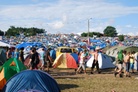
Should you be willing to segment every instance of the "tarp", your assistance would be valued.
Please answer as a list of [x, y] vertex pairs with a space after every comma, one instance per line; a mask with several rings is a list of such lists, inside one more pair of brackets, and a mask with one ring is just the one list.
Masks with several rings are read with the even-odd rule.
[[[110, 68], [114, 68], [115, 67], [112, 63], [111, 59], [106, 55], [101, 53], [99, 53], [98, 58], [99, 68], [101, 69]], [[88, 67], [92, 67], [93, 62], [94, 58], [94, 56], [93, 56], [87, 61], [86, 66]]]
[[63, 53], [61, 54], [57, 57], [53, 63], [53, 67], [56, 68], [75, 68], [76, 69], [77, 68], [77, 64], [75, 60], [72, 55], [71, 55], [68, 53]]
[[39, 92], [60, 92], [60, 89], [57, 83], [50, 75], [45, 72], [38, 70], [27, 70], [23, 71], [19, 73], [14, 76], [7, 82], [2, 91], [5, 92], [17, 92], [21, 90], [26, 90], [28, 92], [27, 90], [37, 90]]
[[10, 59], [4, 63], [2, 67], [0, 69], [0, 89], [2, 89], [5, 84], [5, 81], [9, 80], [11, 77], [17, 73], [19, 73], [21, 71], [26, 69], [26, 68], [21, 61], [20, 61], [15, 58], [12, 58]]

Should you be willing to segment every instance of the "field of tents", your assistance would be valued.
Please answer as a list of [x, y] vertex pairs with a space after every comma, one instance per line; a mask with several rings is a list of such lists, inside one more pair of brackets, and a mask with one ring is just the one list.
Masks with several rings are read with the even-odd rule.
[[[109, 92], [113, 90], [115, 90], [118, 92], [130, 92], [130, 89], [131, 83], [134, 83], [132, 92], [136, 92], [137, 88], [136, 86], [138, 86], [135, 80], [137, 80], [137, 71], [134, 75], [133, 73], [131, 78], [124, 78], [120, 79], [119, 77], [115, 78], [113, 72], [114, 74], [115, 62], [117, 53], [121, 50], [126, 50], [127, 52], [138, 51], [138, 47], [123, 46], [117, 45], [119, 46], [106, 47], [108, 48], [100, 49], [102, 53], [99, 53], [98, 59], [99, 63], [99, 67], [101, 70], [101, 74], [97, 74], [97, 72], [93, 73], [95, 74], [90, 74], [90, 69], [93, 62], [94, 57], [92, 55], [89, 59], [86, 64], [87, 70], [87, 74], [77, 74], [76, 76], [75, 69], [77, 69], [78, 58], [76, 54], [72, 53], [71, 54], [67, 53], [63, 53], [56, 57], [53, 63], [53, 67], [51, 69], [50, 67], [50, 72], [49, 74], [43, 71], [39, 70], [28, 70], [26, 66], [28, 62], [28, 60], [27, 56], [24, 64], [20, 61], [14, 58], [12, 58], [8, 60], [6, 60], [6, 56], [4, 50], [0, 48], [0, 58], [1, 56], [0, 63], [0, 90], [2, 90], [2, 92], [31, 92], [46, 92], [47, 89], [47, 92], [84, 92], [103, 92], [103, 90], [105, 90], [104, 92]], [[138, 64], [135, 60], [135, 70], [137, 70], [138, 70], [137, 68]], [[52, 51], [53, 55], [54, 54], [56, 52]], [[123, 88], [123, 87], [128, 87], [124, 89]], [[124, 85], [120, 87], [119, 85]], [[91, 50], [89, 47], [88, 48]]]

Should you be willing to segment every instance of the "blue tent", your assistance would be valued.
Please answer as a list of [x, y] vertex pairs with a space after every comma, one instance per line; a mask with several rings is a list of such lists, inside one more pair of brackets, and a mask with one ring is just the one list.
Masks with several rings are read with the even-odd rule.
[[78, 65], [79, 62], [79, 58], [77, 54], [75, 53], [70, 54], [72, 55]]
[[31, 46], [31, 44], [24, 42], [24, 43], [17, 45], [16, 48], [19, 49], [23, 47], [26, 48], [24, 47]]
[[7, 82], [2, 91], [3, 92], [18, 92], [20, 90], [27, 90], [25, 91], [32, 90], [37, 90], [41, 92], [60, 92], [60, 90], [56, 81], [48, 74], [42, 71], [36, 70], [26, 70], [24, 71], [23, 71], [15, 75]]
[[53, 48], [50, 52], [50, 56], [54, 59], [56, 59], [56, 52]]

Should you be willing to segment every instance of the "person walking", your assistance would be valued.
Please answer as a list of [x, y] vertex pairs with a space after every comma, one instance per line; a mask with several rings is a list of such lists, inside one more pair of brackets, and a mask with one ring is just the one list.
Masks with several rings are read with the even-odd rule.
[[43, 70], [44, 70], [44, 59], [45, 53], [44, 48], [41, 48], [41, 51], [39, 52], [40, 58], [41, 64], [42, 62], [40, 69]]
[[29, 59], [28, 67], [30, 64], [30, 70], [37, 69], [38, 69], [38, 65], [40, 61], [39, 55], [37, 51], [36, 52], [36, 48], [32, 48], [30, 56], [30, 61]]
[[45, 60], [47, 68], [47, 72], [49, 72], [50, 65], [52, 65], [52, 58], [50, 56], [50, 52], [51, 48], [48, 48], [45, 55]]
[[23, 64], [24, 62], [24, 48], [22, 47], [19, 52], [19, 59]]
[[96, 65], [96, 68], [99, 74], [100, 72], [101, 74], [99, 67], [98, 57], [99, 53], [97, 52], [99, 52], [99, 48], [97, 47], [93, 53], [92, 56], [94, 56], [94, 58], [91, 69], [91, 74], [93, 74], [93, 71]]
[[79, 66], [76, 72], [76, 75], [81, 69], [82, 68], [84, 72], [85, 75], [86, 73], [85, 60], [86, 56], [85, 53], [86, 55], [86, 50], [80, 52], [80, 57]]
[[123, 67], [123, 63], [124, 59], [123, 50], [120, 50], [117, 55], [117, 59], [116, 57], [117, 60], [116, 61], [117, 65], [116, 63], [115, 74], [114, 72], [115, 78], [118, 73], [121, 79], [123, 77], [122, 73]]

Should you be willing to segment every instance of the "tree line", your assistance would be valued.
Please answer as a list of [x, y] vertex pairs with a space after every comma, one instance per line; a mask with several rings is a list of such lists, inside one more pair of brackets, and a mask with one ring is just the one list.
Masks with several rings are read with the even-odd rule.
[[[35, 27], [28, 28], [18, 27], [10, 26], [10, 28], [5, 32], [4, 32], [0, 30], [0, 36], [4, 36], [2, 35], [9, 36], [16, 36], [22, 34], [20, 33], [24, 33], [25, 36], [34, 36], [34, 35], [43, 33], [46, 31], [44, 29], [34, 28]], [[103, 31], [103, 33], [97, 32], [88, 32], [90, 33], [86, 32], [82, 33], [81, 36], [84, 37], [89, 37], [87, 36], [91, 37], [95, 36], [100, 37], [104, 36], [109, 37], [114, 37], [118, 36], [120, 41], [123, 41], [124, 39], [124, 35], [116, 35], [118, 34], [116, 28], [111, 26], [107, 26]]]

